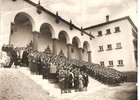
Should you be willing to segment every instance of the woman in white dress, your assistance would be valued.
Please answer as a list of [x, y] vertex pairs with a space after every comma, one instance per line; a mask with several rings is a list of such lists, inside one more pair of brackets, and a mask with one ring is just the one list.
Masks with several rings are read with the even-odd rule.
[[78, 76], [79, 80], [79, 91], [82, 91], [83, 89], [83, 77], [80, 71]]

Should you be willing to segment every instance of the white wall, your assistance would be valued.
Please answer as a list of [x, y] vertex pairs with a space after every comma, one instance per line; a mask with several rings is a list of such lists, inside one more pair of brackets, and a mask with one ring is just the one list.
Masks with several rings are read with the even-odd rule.
[[79, 55], [78, 48], [76, 45], [72, 45], [72, 47], [74, 50], [73, 54], [72, 52], [71, 54], [71, 58], [74, 59], [79, 59]]
[[82, 57], [84, 61], [88, 61], [88, 57], [87, 48], [84, 44], [84, 52], [82, 52]]
[[[92, 47], [93, 53], [92, 51], [93, 58], [93, 62], [98, 63], [101, 61], [103, 61], [105, 62], [105, 66], [107, 66], [109, 65], [108, 61], [113, 60], [114, 65], [113, 69], [114, 68], [121, 71], [135, 71], [135, 67], [132, 63], [132, 60], [133, 58], [131, 54], [131, 51], [133, 51], [133, 47], [131, 46], [130, 39], [130, 35], [128, 35], [133, 33], [129, 29], [130, 24], [127, 19], [125, 20], [124, 20], [116, 22], [102, 26], [89, 30], [86, 31], [91, 31], [95, 38], [91, 47]], [[118, 65], [118, 60], [123, 60], [124, 66], [120, 67], [115, 66]], [[116, 43], [117, 43], [120, 42], [122, 46], [122, 49], [115, 49], [116, 47]], [[108, 44], [112, 44], [112, 46], [113, 50], [107, 51], [107, 46]], [[114, 33], [115, 29], [119, 25], [121, 32], [118, 33]], [[103, 44], [104, 51], [102, 52], [98, 52], [99, 48], [99, 46], [102, 46]], [[111, 34], [109, 35], [105, 35], [106, 33], [106, 29], [111, 29]], [[98, 37], [97, 38], [98, 33], [98, 31], [102, 31], [103, 35], [104, 36]]]
[[38, 49], [39, 51], [43, 51], [49, 46], [52, 52], [52, 40], [50, 35], [46, 33], [45, 35], [45, 33], [41, 33], [39, 34], [38, 45]]
[[26, 47], [27, 45], [28, 44], [29, 44], [32, 39], [33, 41], [33, 36], [31, 30], [31, 26], [30, 25], [26, 25], [16, 24], [15, 28], [16, 26], [16, 33], [15, 30], [11, 36], [10, 42], [12, 45], [13, 43], [16, 48], [16, 46], [21, 47]]

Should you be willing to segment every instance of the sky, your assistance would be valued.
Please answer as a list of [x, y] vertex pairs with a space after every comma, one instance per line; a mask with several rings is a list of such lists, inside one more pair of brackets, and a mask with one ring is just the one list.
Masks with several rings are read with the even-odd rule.
[[[56, 13], [56, 11], [58, 11], [59, 15], [63, 18], [68, 21], [72, 20], [73, 24], [74, 24], [79, 27], [84, 26], [82, 27], [86, 27], [94, 25], [105, 22], [106, 20], [106, 15], [109, 15], [110, 19], [111, 20], [112, 20], [126, 16], [130, 16], [130, 17], [137, 27], [138, 22], [137, 17], [137, 4], [138, 6], [137, 0], [40, 0], [42, 6], [43, 6], [47, 9], [54, 13]], [[39, 0], [32, 0], [36, 3], [38, 3]]]

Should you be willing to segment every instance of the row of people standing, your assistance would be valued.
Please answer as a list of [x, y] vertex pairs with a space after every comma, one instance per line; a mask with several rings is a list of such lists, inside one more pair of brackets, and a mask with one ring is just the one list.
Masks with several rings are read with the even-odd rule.
[[[88, 79], [88, 75], [82, 71], [81, 72], [80, 68], [74, 68], [70, 63], [69, 65], [64, 61], [65, 62], [61, 62], [63, 58], [64, 57], [60, 57], [53, 55], [51, 55], [51, 56], [45, 53], [41, 53], [37, 51], [31, 51], [29, 54], [29, 67], [33, 75], [34, 73], [36, 74], [38, 73], [49, 79], [50, 79], [51, 82], [59, 82], [60, 87], [61, 89], [61, 93], [64, 93], [71, 92], [71, 89], [75, 89], [75, 91], [78, 91], [87, 90], [88, 83], [89, 83]], [[60, 62], [57, 60], [61, 60]]]
[[87, 91], [87, 87], [89, 82], [88, 77], [88, 75], [84, 72], [77, 68], [73, 69], [63, 69], [63, 66], [59, 71], [59, 81], [60, 85], [61, 93], [70, 93], [73, 88], [75, 91], [76, 92], [85, 90], [86, 91]]
[[14, 63], [15, 67], [17, 67], [17, 65], [24, 66], [28, 66], [28, 62], [29, 64], [28, 60], [28, 56], [29, 52], [27, 48], [22, 47], [18, 47], [14, 48], [14, 45], [10, 44], [6, 45], [4, 44], [2, 47], [2, 51], [6, 52], [8, 54], [6, 55], [10, 57], [10, 62], [8, 66], [5, 66], [11, 68], [11, 67]]

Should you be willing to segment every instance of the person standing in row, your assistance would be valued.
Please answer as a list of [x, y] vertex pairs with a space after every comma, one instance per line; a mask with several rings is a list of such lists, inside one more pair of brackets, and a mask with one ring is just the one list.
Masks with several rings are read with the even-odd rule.
[[33, 75], [33, 62], [32, 64], [33, 60], [33, 50], [30, 50], [30, 52], [28, 56], [29, 66], [30, 71]]
[[15, 49], [11, 47], [10, 52], [10, 56], [11, 60], [9, 64], [9, 67], [10, 69], [14, 62], [14, 64], [16, 69], [17, 65], [17, 61], [18, 61], [17, 57], [17, 53]]
[[83, 75], [83, 82], [84, 90], [87, 91], [87, 89], [89, 81], [88, 76], [86, 72], [84, 72]]
[[79, 86], [79, 91], [83, 91], [83, 77], [81, 72], [80, 71], [78, 76]]
[[54, 63], [50, 62], [50, 70], [51, 78], [51, 82], [54, 83], [55, 81], [57, 69]]
[[72, 68], [69, 72], [70, 73], [69, 76], [69, 89], [72, 89], [74, 86], [74, 76]]
[[76, 68], [74, 72], [74, 84], [75, 92], [78, 92], [79, 88], [79, 79], [78, 74], [79, 76], [78, 68]]
[[63, 68], [61, 68], [59, 72], [59, 81], [61, 92], [61, 94], [63, 94], [65, 89], [65, 76]]
[[33, 63], [32, 61], [33, 67], [32, 65], [33, 69], [32, 67], [33, 71], [32, 69], [33, 73], [33, 74], [37, 74], [37, 55], [35, 51], [33, 57]]
[[28, 67], [29, 66], [28, 57], [29, 54], [26, 47], [23, 52], [22, 59], [21, 61], [23, 65], [24, 66]]

